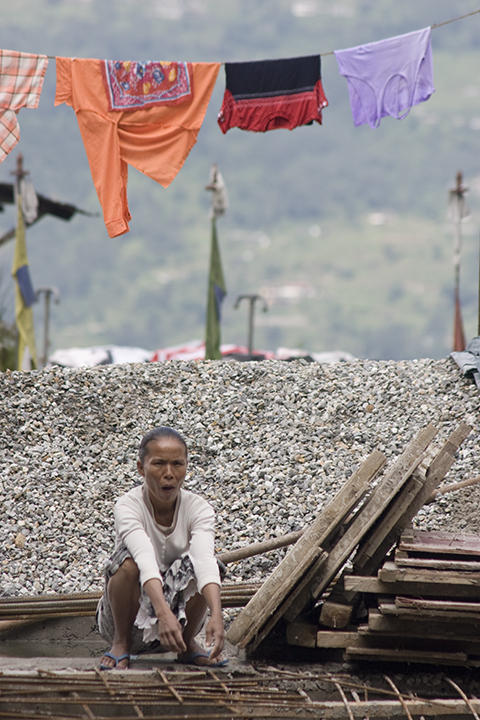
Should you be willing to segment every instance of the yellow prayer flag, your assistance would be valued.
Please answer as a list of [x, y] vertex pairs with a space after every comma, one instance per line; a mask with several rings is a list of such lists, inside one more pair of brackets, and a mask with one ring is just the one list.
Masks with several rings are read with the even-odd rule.
[[17, 366], [19, 370], [23, 369], [23, 364], [26, 348], [29, 352], [35, 368], [37, 364], [32, 304], [36, 299], [29, 273], [25, 233], [25, 227], [22, 209], [21, 196], [17, 193], [17, 217], [16, 238], [12, 271], [12, 275], [15, 281], [15, 315], [19, 338], [18, 347], [18, 357]]

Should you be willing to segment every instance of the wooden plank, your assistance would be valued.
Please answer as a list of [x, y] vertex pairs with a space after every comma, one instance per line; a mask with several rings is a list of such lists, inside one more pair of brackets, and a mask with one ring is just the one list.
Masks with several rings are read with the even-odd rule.
[[413, 619], [382, 614], [378, 609], [370, 608], [368, 615], [368, 630], [373, 633], [402, 633], [410, 637], [420, 637], [436, 639], [457, 639], [461, 641], [471, 640], [480, 641], [480, 621], [476, 623], [469, 620], [448, 618], [435, 620], [430, 617], [417, 616]]
[[316, 646], [319, 648], [345, 648], [349, 646], [355, 646], [361, 642], [361, 639], [357, 631], [342, 631], [322, 630], [318, 630], [316, 636]]
[[476, 557], [480, 557], [480, 536], [473, 534], [452, 533], [441, 531], [425, 531], [413, 529], [403, 533], [399, 543], [399, 549], [408, 552], [413, 552], [421, 554], [449, 556], [447, 555], [458, 555]]
[[358, 638], [357, 642], [352, 643], [352, 646], [359, 647], [380, 647], [388, 649], [419, 650], [423, 650], [431, 652], [463, 652], [470, 656], [480, 655], [480, 641], [477, 639], [461, 639], [453, 636], [445, 637], [440, 637], [424, 636], [418, 633], [407, 633], [401, 630], [398, 632], [373, 632], [365, 625], [358, 626]]
[[391, 615], [413, 619], [418, 617], [429, 618], [435, 620], [471, 620], [477, 623], [480, 622], [480, 613], [474, 612], [455, 611], [435, 609], [426, 609], [399, 607], [394, 603], [389, 603], [380, 601], [378, 607], [381, 613], [387, 615]]
[[440, 584], [445, 584], [445, 593], [447, 597], [451, 585], [474, 587], [480, 588], [480, 572], [438, 570], [425, 568], [420, 568], [398, 567], [393, 561], [387, 561], [378, 573], [378, 578], [383, 582], [431, 583]]
[[286, 636], [287, 644], [295, 646], [308, 647], [316, 647], [317, 626], [312, 624], [297, 622], [299, 623], [288, 624], [286, 630]]
[[[292, 590], [284, 599], [267, 620], [265, 624], [255, 634], [250, 641], [250, 647], [253, 651], [263, 641], [283, 616], [287, 619], [288, 611], [297, 603], [299, 595], [302, 598], [304, 591], [309, 592], [309, 586], [311, 579], [326, 560], [328, 553], [322, 553], [315, 563], [311, 565], [307, 572], [300, 579], [297, 584]], [[297, 613], [293, 613], [296, 619]]]
[[271, 608], [270, 598], [274, 599], [273, 608], [278, 607], [287, 594], [307, 569], [310, 562], [307, 555], [313, 547], [319, 548], [337, 526], [362, 498], [367, 490], [370, 482], [385, 464], [386, 458], [381, 452], [374, 451], [351, 476], [334, 498], [307, 529], [268, 578], [256, 594], [233, 622], [227, 634], [228, 641], [235, 645], [240, 644], [243, 648], [265, 622], [273, 610], [265, 611], [265, 601]]
[[441, 570], [464, 571], [472, 572], [473, 571], [480, 571], [480, 561], [466, 560], [441, 559], [426, 557], [403, 557], [403, 553], [395, 552], [395, 562], [398, 567], [403, 567]]
[[380, 480], [371, 496], [362, 511], [329, 554], [329, 558], [316, 578], [312, 593], [316, 599], [334, 577], [375, 522], [407, 480], [410, 475], [420, 463], [424, 452], [437, 433], [437, 429], [433, 425], [429, 425], [417, 434], [404, 451], [397, 459], [388, 473]]
[[480, 602], [476, 602], [445, 600], [429, 600], [422, 598], [416, 598], [400, 596], [396, 596], [395, 603], [397, 607], [408, 607], [418, 609], [438, 609], [448, 611], [455, 611], [480, 613]]
[[360, 647], [348, 646], [345, 652], [345, 658], [348, 660], [360, 660], [399, 662], [451, 665], [463, 665], [467, 664], [468, 658], [467, 654], [462, 652], [437, 652], [425, 650], [391, 649], [379, 647]]
[[[384, 520], [379, 523], [371, 538], [367, 538], [369, 544], [360, 546], [357, 555], [354, 559], [354, 574], [372, 575], [379, 569], [387, 553], [393, 545], [397, 543], [403, 530], [410, 526], [412, 520], [421, 508], [428, 500], [432, 493], [442, 480], [454, 462], [456, 451], [471, 431], [471, 426], [462, 422], [449, 436], [435, 456], [426, 458], [422, 464], [412, 473], [412, 487], [410, 493], [405, 489], [395, 502]], [[413, 484], [416, 480], [417, 493]]]
[[[387, 553], [399, 539], [403, 530], [410, 525], [411, 521], [423, 504], [428, 501], [432, 493], [453, 463], [456, 450], [471, 431], [471, 427], [465, 423], [461, 423], [448, 438], [439, 451], [433, 456], [434, 450], [430, 449], [407, 483], [360, 543], [353, 561], [353, 573], [360, 575], [372, 575], [379, 569]], [[340, 581], [331, 593], [331, 600], [345, 604], [350, 604], [353, 608], [358, 599], [356, 593], [346, 591]], [[326, 625], [328, 621], [328, 606], [320, 615], [320, 621]]]
[[[331, 551], [329, 560], [323, 569], [326, 575], [316, 586], [312, 594], [315, 599], [326, 587], [354, 549], [358, 542], [360, 550], [363, 542], [370, 552], [365, 552], [365, 562], [370, 561], [370, 555], [375, 554], [374, 563], [376, 570], [386, 551], [390, 548], [394, 538], [390, 537], [402, 518], [406, 507], [410, 507], [412, 500], [422, 488], [425, 473], [411, 479], [407, 475], [420, 464], [424, 452], [437, 432], [430, 424], [413, 439], [384, 480], [382, 486], [376, 489], [375, 499], [378, 500], [382, 491], [387, 493], [387, 498], [384, 497], [381, 507], [376, 509], [367, 504], [357, 522], [344, 537], [335, 552]], [[351, 607], [350, 618], [355, 600], [355, 593], [347, 593], [340, 578], [333, 590], [329, 599], [322, 607], [320, 621], [323, 625], [330, 626], [329, 601]], [[403, 523], [395, 533], [395, 537], [399, 536], [404, 526]], [[370, 508], [370, 523], [366, 522], [367, 509]], [[369, 566], [362, 569], [356, 568], [365, 575]], [[306, 603], [306, 597], [303, 603], [296, 604], [303, 609]], [[358, 531], [359, 536], [355, 537], [354, 530]], [[390, 513], [385, 509], [390, 505]], [[393, 486], [388, 484], [394, 479]], [[409, 467], [405, 474], [405, 466]], [[290, 621], [295, 618], [290, 616]], [[412, 463], [412, 455], [415, 459]], [[351, 545], [347, 545], [350, 539]]]
[[[353, 573], [361, 575], [369, 575], [378, 570], [386, 554], [399, 539], [402, 532], [430, 496], [453, 463], [456, 450], [471, 431], [471, 426], [461, 423], [443, 444], [439, 451], [431, 449], [415, 469], [412, 474], [359, 544], [353, 563]], [[350, 617], [347, 610], [343, 611], [344, 624], [350, 622], [353, 607], [357, 599], [356, 593], [346, 591], [340, 579], [327, 601], [321, 607], [320, 621], [324, 626], [339, 627], [331, 622], [338, 623], [340, 619], [335, 612], [337, 605], [350, 606]], [[330, 601], [334, 603], [330, 614]], [[330, 561], [333, 555], [332, 551]]]
[[411, 522], [404, 519], [406, 511], [422, 488], [426, 478], [426, 470], [421, 471], [417, 468], [401, 490], [393, 499], [389, 506], [360, 544], [353, 560], [353, 574], [371, 575], [376, 572], [393, 544], [395, 531], [400, 535], [405, 526], [402, 522]]
[[[313, 545], [305, 549], [302, 557], [297, 559], [297, 565], [293, 567], [285, 565], [283, 574], [272, 572], [273, 581], [268, 584], [268, 591], [264, 589], [269, 579], [260, 588], [237, 618], [243, 620], [235, 625], [235, 620], [230, 629], [230, 637], [235, 638], [240, 647], [244, 647], [253, 638], [258, 636], [258, 632], [282, 601], [284, 595], [289, 593], [308, 568], [316, 561], [323, 563], [326, 559], [326, 555], [319, 546]], [[240, 635], [238, 625], [240, 625], [241, 634]], [[289, 574], [285, 573], [288, 568]]]
[[418, 634], [394, 633], [373, 633], [367, 629], [359, 626], [358, 639], [350, 646], [359, 647], [381, 647], [385, 649], [420, 650], [432, 652], [461, 652], [466, 653], [468, 657], [475, 657], [480, 656], [480, 642], [468, 638], [463, 639], [452, 637], [434, 637], [430, 636], [424, 637]]
[[381, 595], [407, 595], [429, 597], [444, 597], [474, 599], [478, 599], [478, 588], [474, 586], [465, 586], [461, 585], [448, 587], [448, 592], [445, 592], [445, 583], [436, 583], [392, 582], [385, 582], [380, 580], [376, 577], [371, 577], [347, 575], [344, 578], [345, 589], [372, 594]]

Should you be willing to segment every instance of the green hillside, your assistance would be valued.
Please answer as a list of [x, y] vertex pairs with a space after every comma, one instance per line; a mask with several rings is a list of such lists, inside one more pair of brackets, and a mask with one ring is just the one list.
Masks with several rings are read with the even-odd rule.
[[[255, 336], [257, 348], [298, 347], [317, 352], [340, 348], [361, 357], [384, 358], [443, 357], [450, 351], [452, 331], [453, 229], [447, 218], [447, 199], [458, 169], [464, 172], [471, 218], [464, 224], [461, 287], [466, 335], [477, 335], [478, 211], [480, 188], [480, 90], [477, 74], [480, 58], [480, 14], [433, 30], [435, 94], [401, 121], [385, 118], [378, 129], [353, 126], [346, 85], [331, 54], [322, 58], [323, 85], [329, 102], [322, 125], [258, 134], [233, 129], [223, 136], [216, 121], [225, 85], [222, 67], [198, 141], [172, 185], [167, 190], [131, 168], [127, 193], [133, 218], [129, 234], [110, 240], [100, 217], [77, 216], [69, 223], [46, 217], [27, 232], [32, 279], [36, 286], [56, 285], [61, 293], [61, 304], [52, 308], [52, 347], [112, 343], [155, 348], [203, 337], [209, 248], [209, 193], [205, 192], [211, 164], [217, 161], [228, 186], [230, 208], [218, 226], [227, 287], [222, 338], [226, 342], [246, 342], [246, 308], [232, 308], [238, 293], [259, 292], [270, 301], [269, 312], [258, 316]], [[472, 0], [425, 0], [396, 3], [391, 0], [157, 0], [17, 0], [2, 9], [2, 47], [54, 56], [107, 57], [114, 59], [247, 60], [325, 52], [407, 32], [476, 10], [480, 6]], [[21, 143], [0, 167], [0, 182], [10, 182], [19, 150], [39, 192], [96, 213], [100, 210], [74, 114], [65, 104], [54, 109], [55, 61], [50, 61], [39, 109], [20, 111]], [[8, 318], [13, 318], [10, 272], [13, 246], [0, 246], [0, 307]], [[15, 224], [14, 209], [7, 206], [0, 216], [0, 234]], [[41, 339], [42, 307], [35, 309], [38, 343]]]

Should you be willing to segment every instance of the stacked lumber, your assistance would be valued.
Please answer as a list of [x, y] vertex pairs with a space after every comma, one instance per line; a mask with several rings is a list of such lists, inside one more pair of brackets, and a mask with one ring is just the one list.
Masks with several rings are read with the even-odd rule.
[[423, 662], [480, 666], [480, 537], [473, 535], [460, 535], [443, 532], [410, 531], [403, 532], [392, 560], [387, 560], [374, 578], [345, 576], [345, 588], [358, 591], [363, 583], [363, 592], [370, 592], [374, 602], [368, 611], [368, 623], [358, 627], [358, 642], [346, 645], [346, 658], [355, 659], [371, 656], [377, 659], [396, 659], [396, 653], [400, 651], [406, 659], [414, 660], [423, 657]]
[[[423, 636], [418, 636], [405, 646], [405, 635], [397, 629], [379, 630], [379, 615], [399, 624], [398, 617], [411, 608], [399, 607], [408, 598], [450, 599], [471, 604], [480, 599], [480, 571], [476, 566], [480, 561], [480, 556], [457, 557], [448, 561], [440, 553], [419, 557], [434, 563], [428, 566], [422, 561], [417, 567], [411, 563], [419, 554], [417, 536], [408, 530], [419, 509], [432, 498], [454, 461], [455, 453], [472, 428], [462, 422], [443, 444], [433, 443], [438, 431], [431, 423], [417, 434], [390, 467], [386, 467], [386, 458], [376, 449], [346, 482], [333, 501], [321, 511], [311, 526], [305, 530], [277, 567], [233, 622], [227, 634], [228, 641], [250, 651], [255, 650], [281, 619], [286, 625], [287, 641], [292, 644], [323, 648], [344, 648], [347, 659], [380, 659], [377, 652], [382, 649], [382, 659], [468, 664], [476, 662], [474, 641], [470, 655], [452, 642], [446, 652], [443, 648], [444, 636], [433, 638], [431, 646], [425, 647]], [[377, 596], [376, 606], [371, 611], [372, 625], [359, 625], [357, 619], [366, 594]], [[476, 614], [477, 608], [450, 607], [448, 612]], [[476, 542], [468, 537], [464, 549], [472, 549]], [[444, 535], [443, 544], [451, 548], [456, 545]], [[415, 550], [407, 550], [409, 538], [414, 540]], [[396, 547], [394, 561], [389, 558]], [[468, 619], [462, 614], [458, 622]], [[398, 606], [397, 616], [391, 611]]]

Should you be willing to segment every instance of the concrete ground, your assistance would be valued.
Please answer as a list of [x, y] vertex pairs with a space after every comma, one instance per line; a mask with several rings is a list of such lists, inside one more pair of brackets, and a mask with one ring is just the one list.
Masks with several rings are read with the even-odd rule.
[[[453, 678], [468, 696], [480, 697], [480, 677], [476, 669], [417, 666], [393, 663], [385, 664], [365, 663], [354, 665], [342, 662], [341, 657], [319, 653], [316, 649], [288, 647], [280, 636], [272, 636], [270, 644], [263, 654], [247, 659], [245, 652], [227, 643], [223, 655], [229, 659], [227, 667], [214, 671], [231, 675], [270, 672], [277, 676], [278, 687], [282, 686], [282, 673], [304, 674], [312, 678], [312, 683], [318, 696], [330, 696], [331, 684], [327, 684], [324, 691], [318, 692], [318, 681], [322, 678], [335, 676], [371, 687], [385, 686], [385, 673], [393, 677], [403, 693], [409, 691], [419, 696], [428, 695], [435, 697], [447, 696], [451, 689], [445, 678]], [[4, 675], [20, 673], [35, 674], [39, 671], [63, 672], [67, 673], [91, 671], [98, 667], [101, 655], [108, 648], [96, 630], [94, 617], [73, 617], [38, 622], [0, 634], [0, 673]], [[157, 669], [178, 671], [180, 666], [175, 661], [176, 656], [172, 653], [138, 655], [132, 660], [130, 673], [142, 673]], [[182, 665], [181, 667], [195, 672], [198, 668]]]
[[[96, 629], [94, 617], [72, 617], [38, 622], [0, 634], [0, 671], [63, 670], [92, 670], [98, 666], [101, 655], [108, 648]], [[133, 656], [130, 668], [146, 671], [154, 667], [167, 667], [175, 664], [175, 653], [159, 653]], [[229, 661], [228, 668], [232, 670], [248, 667], [244, 654], [227, 642], [223, 654]]]

